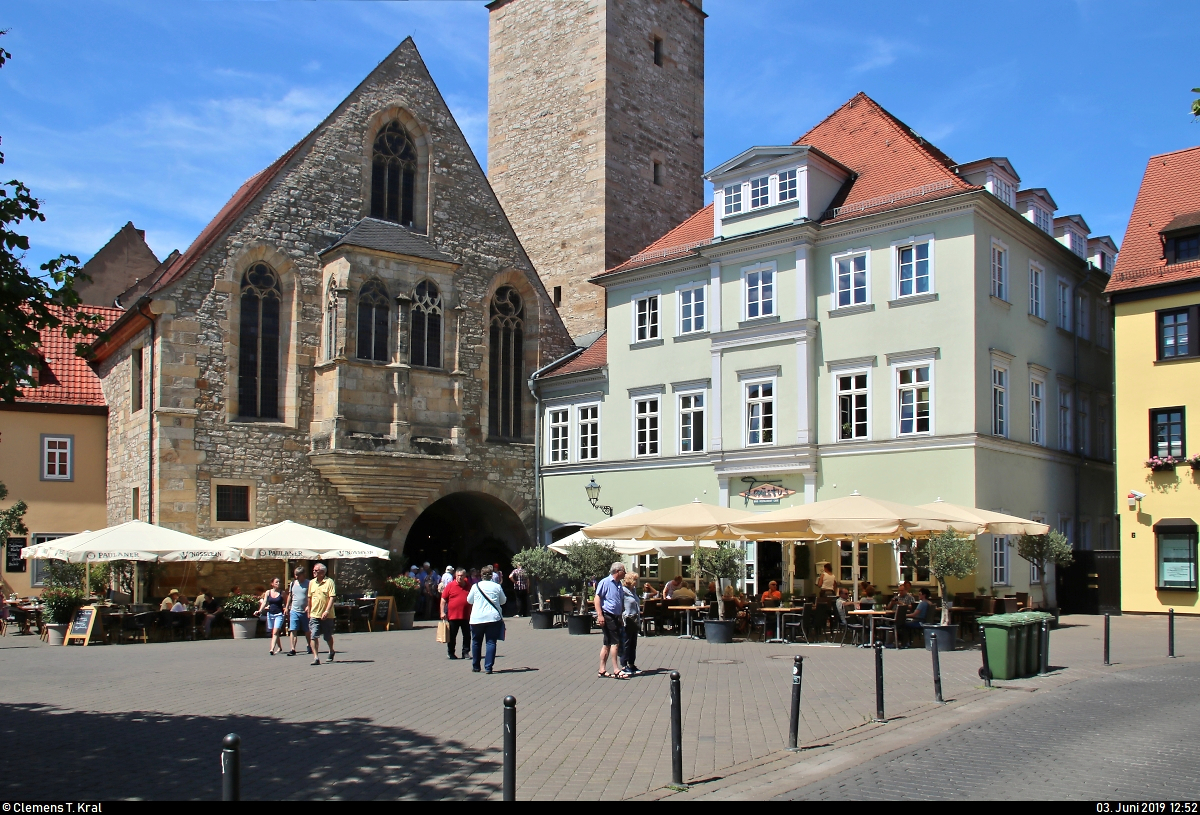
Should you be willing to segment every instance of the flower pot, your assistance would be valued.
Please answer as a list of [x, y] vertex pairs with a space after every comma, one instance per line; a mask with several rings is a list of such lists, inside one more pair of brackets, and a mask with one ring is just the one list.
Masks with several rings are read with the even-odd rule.
[[399, 623], [398, 630], [410, 630], [414, 628], [415, 610], [411, 611], [401, 611], [397, 612]]
[[244, 639], [251, 639], [256, 637], [259, 620], [256, 616], [248, 618], [235, 618], [231, 620], [232, 631], [233, 639], [237, 640]]
[[939, 652], [955, 650], [958, 625], [922, 624], [924, 631], [925, 646], [926, 650], [932, 650], [932, 642], [936, 639]]
[[567, 624], [569, 635], [583, 635], [590, 634], [592, 629], [592, 620], [590, 616], [586, 615], [572, 615], [567, 617]]
[[536, 610], [531, 612], [530, 623], [531, 627], [535, 629], [549, 629], [553, 627], [554, 613], [550, 611], [542, 611]]
[[48, 644], [54, 646], [63, 645], [66, 632], [70, 624], [45, 623], [47, 634]]
[[726, 644], [733, 642], [735, 620], [705, 620], [704, 625], [705, 637], [709, 643]]

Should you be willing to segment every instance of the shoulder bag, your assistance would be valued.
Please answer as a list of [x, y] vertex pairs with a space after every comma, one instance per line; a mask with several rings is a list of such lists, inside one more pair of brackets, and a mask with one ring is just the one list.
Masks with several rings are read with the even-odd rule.
[[490, 597], [486, 593], [481, 587], [477, 590], [491, 606], [497, 611], [501, 618], [500, 621], [502, 626], [498, 641], [504, 641], [506, 633], [506, 625], [504, 621], [502, 611]]

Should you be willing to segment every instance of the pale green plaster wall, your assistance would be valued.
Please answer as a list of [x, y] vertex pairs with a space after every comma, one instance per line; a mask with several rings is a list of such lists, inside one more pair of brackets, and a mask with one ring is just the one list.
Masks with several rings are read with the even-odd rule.
[[721, 270], [722, 290], [721, 294], [722, 312], [722, 330], [729, 331], [737, 329], [741, 321], [746, 321], [742, 270], [773, 261], [776, 265], [776, 286], [775, 297], [777, 312], [782, 322], [798, 319], [796, 312], [796, 266], [794, 249], [776, 255], [740, 262], [723, 264]]
[[791, 202], [787, 205], [772, 207], [767, 211], [723, 221], [721, 232], [723, 237], [732, 237], [790, 224], [799, 216], [799, 208], [797, 202]]

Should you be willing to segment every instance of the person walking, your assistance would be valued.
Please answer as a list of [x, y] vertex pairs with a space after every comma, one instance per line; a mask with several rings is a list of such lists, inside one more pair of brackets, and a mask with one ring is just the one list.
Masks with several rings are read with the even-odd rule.
[[282, 653], [282, 646], [280, 640], [283, 628], [283, 612], [285, 600], [285, 595], [281, 588], [281, 579], [277, 577], [271, 580], [270, 586], [263, 595], [256, 615], [261, 615], [265, 609], [267, 613], [267, 630], [271, 637], [269, 655], [274, 655], [277, 649]]
[[289, 587], [285, 606], [288, 610], [288, 623], [291, 648], [287, 655], [292, 656], [296, 655], [297, 635], [302, 634], [305, 640], [307, 653], [312, 654], [311, 641], [308, 622], [308, 593], [310, 581], [304, 578], [305, 569], [302, 565], [294, 568], [294, 579]]
[[[628, 674], [618, 668], [623, 634], [624, 594], [622, 583], [625, 576], [625, 565], [621, 562], [614, 562], [611, 566], [609, 576], [600, 581], [596, 587], [594, 602], [598, 623], [603, 632], [598, 678], [628, 678]], [[609, 674], [607, 667], [610, 655], [613, 665], [613, 672]]]
[[641, 612], [640, 605], [637, 595], [637, 575], [627, 574], [622, 581], [623, 599], [622, 641], [621, 660], [622, 671], [631, 676], [639, 675], [643, 672], [636, 665], [637, 644], [641, 620]]
[[328, 663], [332, 663], [335, 657], [334, 640], [334, 628], [335, 624], [334, 607], [336, 592], [334, 581], [326, 577], [327, 570], [325, 564], [317, 563], [313, 568], [313, 578], [309, 585], [308, 596], [308, 613], [311, 643], [314, 659], [312, 665], [320, 665], [320, 639], [324, 637], [329, 649]]
[[446, 585], [441, 594], [441, 619], [448, 622], [446, 644], [449, 659], [457, 659], [455, 644], [460, 630], [462, 635], [461, 658], [466, 660], [470, 643], [470, 628], [469, 624], [472, 608], [468, 601], [468, 597], [471, 588], [468, 582], [465, 569], [459, 568], [455, 574], [454, 579]]
[[512, 583], [517, 611], [517, 616], [528, 616], [530, 612], [528, 579], [525, 572], [521, 566], [516, 566], [509, 575], [509, 578]]
[[507, 599], [500, 585], [492, 580], [492, 567], [484, 566], [480, 573], [480, 581], [473, 586], [468, 595], [467, 601], [471, 606], [470, 623], [472, 642], [472, 672], [480, 672], [481, 649], [484, 651], [483, 660], [484, 671], [488, 674], [493, 673], [497, 641], [502, 638], [504, 625], [501, 609]]

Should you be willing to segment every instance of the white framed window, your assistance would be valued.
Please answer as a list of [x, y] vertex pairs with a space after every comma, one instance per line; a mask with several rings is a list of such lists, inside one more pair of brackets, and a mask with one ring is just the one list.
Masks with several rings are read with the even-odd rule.
[[747, 383], [745, 386], [746, 446], [772, 445], [775, 443], [774, 432], [775, 413], [774, 408], [774, 396], [775, 382], [769, 381]]
[[688, 334], [705, 331], [707, 327], [706, 318], [706, 286], [702, 284], [685, 286], [678, 289], [679, 334]]
[[740, 184], [729, 185], [724, 188], [723, 203], [724, 216], [729, 216], [742, 212], [742, 185]]
[[1056, 301], [1057, 305], [1056, 316], [1058, 327], [1068, 331], [1072, 330], [1072, 323], [1071, 288], [1068, 282], [1060, 277], [1057, 282], [1057, 296]]
[[635, 457], [651, 457], [660, 455], [660, 397], [646, 398], [634, 401], [635, 427]]
[[659, 573], [658, 554], [635, 555], [637, 573], [639, 578], [650, 579], [658, 579]]
[[1009, 541], [1007, 536], [993, 535], [992, 540], [992, 584], [1000, 586], [1009, 585]]
[[1008, 369], [993, 364], [992, 371], [992, 435], [1007, 437], [1009, 432], [1008, 415]]
[[1029, 313], [1044, 320], [1045, 274], [1045, 270], [1038, 264], [1031, 261], [1029, 272]]
[[41, 480], [52, 481], [73, 481], [73, 435], [41, 435]]
[[679, 436], [679, 453], [695, 453], [704, 452], [706, 448], [705, 423], [705, 411], [706, 393], [702, 392], [684, 393], [678, 395], [680, 425]]
[[849, 541], [839, 541], [839, 582], [850, 584], [855, 581], [870, 581], [870, 567], [869, 546], [865, 544], [859, 544], [858, 563], [854, 565], [853, 558], [853, 543]]
[[869, 291], [869, 253], [864, 250], [834, 256], [834, 284], [833, 289], [835, 293], [834, 308], [840, 308], [867, 303]]
[[1044, 446], [1045, 442], [1045, 384], [1043, 380], [1031, 377], [1030, 382], [1030, 440], [1032, 444]]
[[635, 311], [634, 342], [642, 342], [659, 338], [659, 297], [657, 293], [646, 295], [635, 300]]
[[838, 440], [869, 439], [869, 373], [865, 372], [840, 372], [836, 374], [836, 385]]
[[789, 170], [781, 171], [778, 176], [778, 201], [781, 202], [796, 200], [798, 195], [797, 178], [797, 169], [791, 169]]
[[569, 461], [570, 443], [570, 411], [566, 408], [557, 408], [549, 411], [549, 420], [548, 459], [549, 463], [565, 463]]
[[1074, 230], [1068, 230], [1070, 248], [1073, 253], [1082, 258], [1086, 258], [1087, 254], [1087, 240], [1085, 236]]
[[1014, 185], [999, 177], [993, 175], [992, 180], [992, 190], [994, 195], [1004, 203], [1011, 207], [1015, 208], [1015, 195], [1016, 191]]
[[1068, 451], [1072, 449], [1072, 394], [1071, 390], [1060, 386], [1058, 393], [1058, 445], [1060, 450]]
[[599, 404], [594, 404], [577, 406], [577, 420], [578, 460], [583, 461], [599, 460], [599, 455], [600, 426], [599, 421]]
[[1053, 233], [1053, 220], [1050, 213], [1045, 209], [1036, 205], [1033, 206], [1034, 222], [1037, 227], [1046, 233], [1052, 235]]
[[991, 295], [1001, 300], [1008, 301], [1008, 247], [993, 239], [991, 247]]
[[750, 191], [750, 208], [753, 209], [764, 207], [770, 203], [769, 188], [769, 176], [752, 179], [749, 183]]
[[[31, 587], [38, 588], [44, 587], [46, 578], [48, 573], [48, 560], [44, 559], [33, 559], [31, 570]], [[50, 534], [37, 534], [33, 535], [31, 541], [33, 546], [38, 546], [60, 538], [66, 537], [68, 533], [52, 533]]]
[[933, 239], [917, 239], [907, 243], [897, 244], [894, 250], [895, 278], [895, 293], [898, 298], [928, 293], [933, 290]]
[[1076, 330], [1080, 338], [1085, 339], [1090, 339], [1090, 322], [1089, 318], [1090, 310], [1090, 300], [1086, 295], [1080, 294], [1077, 299], [1077, 309]]
[[744, 268], [743, 272], [745, 299], [745, 320], [775, 315], [776, 311], [775, 306], [775, 265], [771, 263]]
[[931, 364], [923, 364], [897, 368], [897, 409], [898, 431], [900, 436], [927, 434], [932, 433], [932, 401]]

